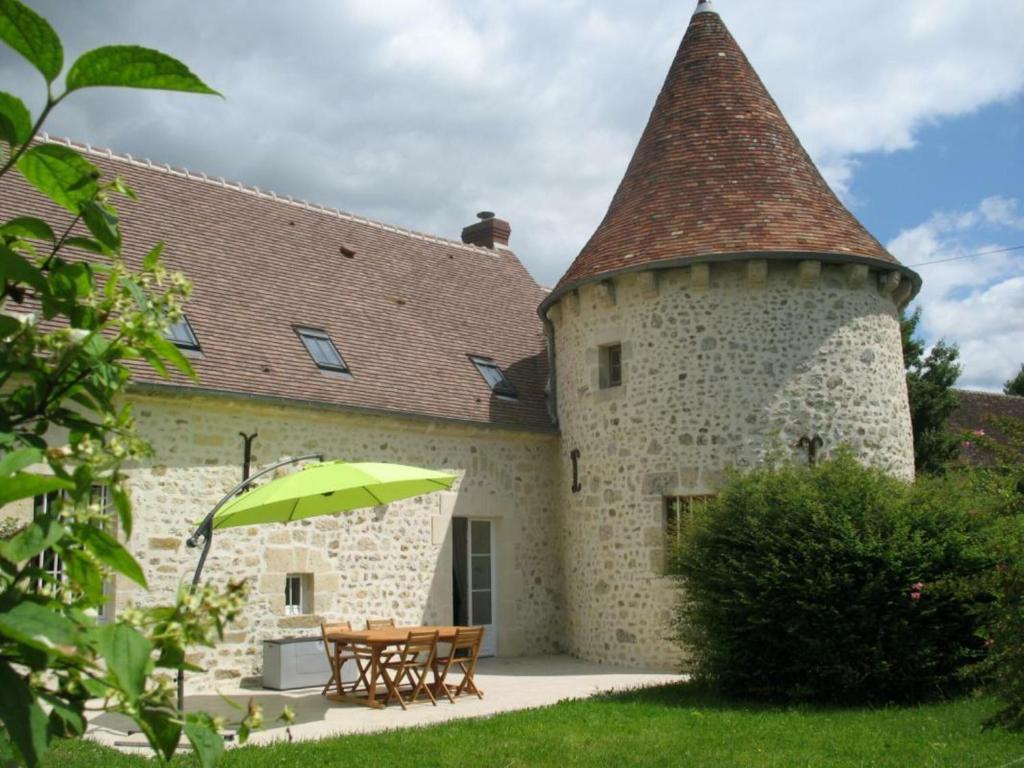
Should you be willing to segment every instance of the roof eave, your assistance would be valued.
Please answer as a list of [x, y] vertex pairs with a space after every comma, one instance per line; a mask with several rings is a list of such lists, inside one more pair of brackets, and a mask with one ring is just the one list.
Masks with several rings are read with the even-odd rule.
[[605, 281], [628, 273], [674, 269], [699, 264], [725, 263], [756, 260], [793, 262], [815, 260], [830, 264], [863, 264], [881, 271], [897, 271], [911, 280], [913, 287], [908, 303], [919, 293], [922, 283], [921, 277], [911, 269], [901, 264], [874, 257], [846, 253], [785, 251], [769, 252], [748, 251], [706, 254], [695, 256], [685, 256], [635, 264], [585, 277], [555, 287], [538, 307], [538, 315], [545, 320], [547, 310], [565, 295], [585, 285]]
[[552, 425], [466, 419], [417, 412], [338, 403], [304, 398], [297, 398], [183, 384], [133, 381], [128, 385], [128, 393], [205, 397], [237, 400], [259, 404], [310, 408], [320, 410], [349, 413], [355, 415], [381, 417], [450, 424], [471, 427], [548, 435], [558, 435], [558, 428]]

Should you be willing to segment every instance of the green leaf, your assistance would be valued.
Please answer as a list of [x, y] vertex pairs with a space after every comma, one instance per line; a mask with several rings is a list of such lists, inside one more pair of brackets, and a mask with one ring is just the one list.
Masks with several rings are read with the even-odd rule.
[[[40, 697], [50, 708], [50, 726], [49, 730], [52, 735], [62, 738], [77, 737], [85, 733], [86, 722], [82, 712], [71, 706], [65, 701], [55, 696], [45, 694]], [[76, 702], [79, 707], [83, 707], [83, 702]]]
[[112, 183], [113, 189], [123, 196], [135, 201], [139, 200], [134, 190], [119, 176], [117, 176]]
[[66, 80], [67, 92], [87, 87], [108, 86], [177, 91], [205, 94], [221, 95], [206, 85], [182, 63], [172, 57], [158, 51], [137, 46], [113, 45], [95, 49], [82, 54], [69, 69]]
[[99, 171], [95, 166], [71, 148], [55, 144], [43, 144], [34, 146], [22, 155], [17, 162], [18, 170], [36, 189], [59, 205], [76, 214], [81, 204], [95, 197], [97, 190], [96, 181], [99, 177]]
[[135, 629], [127, 624], [115, 623], [101, 627], [98, 633], [99, 639], [98, 647], [107, 664], [108, 673], [114, 678], [123, 692], [134, 700], [143, 694], [146, 680], [152, 666], [150, 656], [153, 649], [152, 643]]
[[159, 242], [149, 251], [144, 258], [143, 263], [143, 270], [148, 272], [154, 269], [158, 264], [164, 251], [165, 245], [163, 242]]
[[90, 238], [76, 236], [65, 239], [65, 246], [71, 248], [76, 248], [99, 255], [103, 255], [105, 253], [102, 245], [98, 242]]
[[98, 568], [95, 561], [84, 552], [65, 549], [60, 556], [64, 570], [64, 576], [83, 595], [83, 600], [95, 605], [101, 604], [104, 600], [103, 587], [104, 580], [102, 571]]
[[0, 507], [15, 500], [41, 495], [54, 491], [74, 488], [73, 483], [56, 477], [22, 472], [18, 472], [7, 477], [0, 478]]
[[187, 716], [184, 728], [185, 734], [192, 746], [202, 768], [214, 768], [224, 751], [223, 739], [217, 731], [211, 717], [204, 713], [194, 713]]
[[31, 448], [22, 448], [6, 454], [0, 461], [0, 477], [8, 476], [42, 460], [43, 458], [43, 453], [37, 449]]
[[47, 717], [33, 693], [26, 679], [16, 673], [6, 661], [0, 661], [0, 690], [4, 691], [0, 699], [0, 718], [3, 722], [6, 731], [26, 766], [37, 766], [48, 745], [48, 728]]
[[9, 133], [2, 138], [10, 145], [19, 145], [27, 143], [32, 138], [32, 118], [29, 111], [21, 99], [8, 93], [0, 91], [0, 114], [5, 118], [9, 128]]
[[0, 236], [19, 238], [31, 238], [53, 242], [56, 237], [49, 225], [41, 219], [30, 217], [18, 217], [8, 221], [0, 227]]
[[165, 760], [170, 760], [178, 745], [181, 734], [181, 725], [177, 718], [177, 713], [171, 710], [156, 708], [147, 708], [142, 710], [135, 720], [151, 745]]
[[47, 282], [40, 269], [34, 265], [23, 256], [5, 245], [0, 245], [0, 282], [19, 283], [27, 285], [44, 294], [47, 290]]
[[115, 509], [118, 515], [120, 526], [122, 531], [126, 537], [130, 537], [132, 533], [133, 523], [132, 509], [130, 499], [123, 487], [117, 484], [111, 484], [111, 494]]
[[134, 557], [112, 536], [98, 527], [92, 525], [78, 524], [73, 528], [79, 541], [103, 563], [129, 578], [145, 589], [147, 588], [147, 583], [142, 569]]
[[186, 375], [195, 380], [196, 375], [188, 360], [174, 344], [160, 336], [153, 336], [150, 341], [152, 347], [161, 357], [169, 362]]
[[30, 62], [45, 78], [48, 83], [52, 83], [59, 74], [63, 66], [63, 50], [59, 37], [46, 20], [17, 0], [0, 0], [0, 39]]
[[43, 651], [57, 651], [65, 655], [73, 655], [76, 626], [61, 613], [39, 604], [22, 600], [7, 612], [0, 612], [0, 633], [13, 640]]
[[111, 251], [118, 252], [121, 246], [121, 235], [118, 224], [118, 216], [113, 210], [95, 200], [91, 200], [82, 204], [80, 211], [87, 227], [99, 243]]
[[56, 520], [44, 518], [31, 522], [8, 540], [0, 544], [0, 556], [12, 563], [18, 564], [27, 561], [57, 543], [66, 533], [65, 528]]

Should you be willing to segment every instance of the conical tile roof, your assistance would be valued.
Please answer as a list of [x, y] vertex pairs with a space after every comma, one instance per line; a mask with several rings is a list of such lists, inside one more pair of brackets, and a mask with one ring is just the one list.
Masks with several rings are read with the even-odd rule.
[[860, 261], [898, 263], [841, 203], [819, 172], [719, 15], [703, 2], [693, 16], [637, 148], [603, 221], [556, 287], [551, 300], [563, 290], [607, 274], [652, 263], [723, 254], [774, 253], [849, 255]]

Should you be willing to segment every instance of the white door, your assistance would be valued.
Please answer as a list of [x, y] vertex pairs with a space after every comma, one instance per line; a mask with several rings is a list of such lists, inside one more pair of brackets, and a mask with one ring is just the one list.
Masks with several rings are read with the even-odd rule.
[[491, 521], [460, 518], [453, 518], [453, 586], [454, 624], [461, 626], [481, 626], [485, 627], [481, 655], [492, 656], [496, 654], [495, 550], [494, 527]]

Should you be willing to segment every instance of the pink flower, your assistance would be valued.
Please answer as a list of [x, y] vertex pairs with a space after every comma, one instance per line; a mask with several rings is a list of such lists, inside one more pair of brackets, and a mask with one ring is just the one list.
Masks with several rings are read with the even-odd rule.
[[916, 602], [920, 600], [922, 596], [920, 592], [912, 592], [910, 595], [910, 599]]
[[973, 431], [974, 435], [983, 437], [987, 433], [982, 429], [978, 429]]
[[970, 441], [965, 441], [962, 443], [962, 447], [967, 448], [973, 447], [973, 443]]

